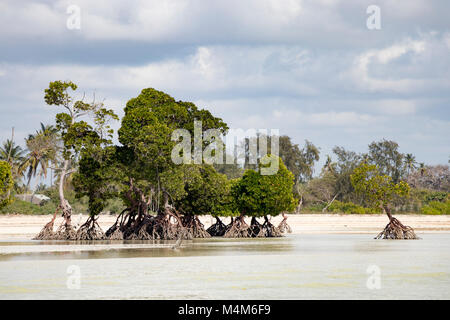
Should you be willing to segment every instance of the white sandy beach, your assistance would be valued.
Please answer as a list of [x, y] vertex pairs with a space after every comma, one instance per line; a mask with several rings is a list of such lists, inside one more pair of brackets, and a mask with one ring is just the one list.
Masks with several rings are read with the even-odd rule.
[[[375, 234], [383, 229], [388, 221], [386, 215], [349, 215], [327, 214], [298, 214], [296, 215], [289, 215], [288, 222], [291, 227], [294, 234], [309, 233], [370, 233]], [[42, 227], [51, 219], [52, 215], [0, 215], [0, 240], [11, 239], [30, 239], [39, 232]], [[395, 216], [404, 224], [412, 227], [418, 233], [450, 232], [450, 216], [404, 215]], [[98, 222], [105, 232], [116, 220], [116, 216], [110, 215], [100, 215]], [[202, 216], [201, 219], [207, 229], [215, 219], [209, 216]], [[83, 223], [87, 218], [87, 216], [75, 215], [72, 220], [74, 224]], [[282, 216], [272, 218], [272, 223], [277, 224], [281, 221]], [[58, 217], [55, 226], [59, 226], [63, 218]], [[222, 220], [227, 224], [229, 221], [229, 217]]]

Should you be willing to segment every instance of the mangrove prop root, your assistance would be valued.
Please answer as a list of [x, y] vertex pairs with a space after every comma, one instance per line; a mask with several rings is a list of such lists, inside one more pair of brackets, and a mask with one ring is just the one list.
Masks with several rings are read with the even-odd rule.
[[77, 240], [76, 232], [74, 228], [70, 225], [65, 224], [67, 223], [62, 223], [58, 228], [56, 232], [55, 233], [53, 240]]
[[123, 240], [124, 238], [123, 232], [121, 227], [123, 222], [125, 213], [131, 210], [129, 209], [131, 208], [126, 208], [120, 213], [115, 222], [105, 233], [105, 237], [110, 240]]
[[249, 230], [249, 235], [252, 237], [265, 237], [265, 232], [262, 224], [259, 223], [255, 217], [253, 217], [251, 221], [251, 222]]
[[388, 224], [386, 226], [383, 231], [376, 236], [375, 239], [420, 239], [414, 232], [412, 228], [408, 226], [404, 226], [400, 221], [395, 218], [392, 218]]
[[55, 237], [55, 233], [53, 230], [54, 223], [55, 219], [55, 217], [53, 217], [51, 221], [45, 225], [41, 231], [32, 239], [35, 240], [53, 240]]
[[166, 207], [164, 213], [158, 214], [155, 218], [153, 222], [147, 229], [148, 233], [151, 234], [153, 239], [170, 240], [183, 239], [190, 239], [192, 238], [190, 234], [183, 225], [181, 217], [175, 209], [171, 207]]
[[281, 237], [282, 235], [282, 234], [279, 229], [272, 224], [266, 217], [263, 226], [262, 224], [262, 228], [264, 232], [264, 236], [267, 237]]
[[187, 234], [188, 233], [190, 238], [208, 238], [212, 236], [204, 229], [204, 226], [196, 216], [192, 215], [187, 215], [182, 218], [182, 221], [183, 225], [186, 229]]
[[70, 206], [67, 201], [63, 202], [59, 207], [62, 211], [62, 216], [64, 220], [60, 226], [58, 228], [54, 235], [54, 240], [77, 240], [76, 232], [71, 223], [72, 208]]
[[280, 233], [292, 233], [292, 229], [291, 228], [287, 222], [287, 217], [285, 216], [284, 215], [283, 219], [278, 226], [278, 229]]
[[227, 229], [227, 226], [221, 221], [219, 217], [216, 217], [216, 222], [209, 227], [206, 231], [208, 234], [214, 237], [223, 237]]
[[118, 228], [114, 228], [112, 231], [111, 228], [110, 228], [106, 234], [105, 232], [105, 237], [110, 240], [124, 240], [122, 231]]
[[128, 208], [121, 213], [113, 226], [108, 229], [105, 234], [106, 238], [110, 240], [175, 240], [180, 238], [185, 239], [192, 239], [191, 233], [187, 231], [183, 225], [182, 220], [177, 211], [171, 207], [167, 207], [164, 211], [155, 216], [152, 216], [139, 210], [139, 208]]
[[226, 231], [224, 235], [225, 238], [242, 238], [251, 237], [249, 228], [250, 229], [248, 225], [245, 221], [243, 216], [240, 216], [233, 220], [232, 221], [228, 226]]
[[55, 232], [53, 231], [54, 223], [55, 220], [59, 209], [60, 208], [59, 205], [56, 209], [50, 222], [47, 223], [43, 228], [33, 239], [34, 240], [51, 240], [55, 239]]
[[105, 233], [103, 231], [100, 226], [99, 226], [95, 217], [90, 216], [87, 220], [77, 231], [75, 236], [77, 241], [78, 240], [102, 240], [106, 239]]

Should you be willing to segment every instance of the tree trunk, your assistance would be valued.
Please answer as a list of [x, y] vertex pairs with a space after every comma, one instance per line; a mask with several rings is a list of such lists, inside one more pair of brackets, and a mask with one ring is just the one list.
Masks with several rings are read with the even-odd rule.
[[298, 214], [300, 213], [303, 202], [303, 196], [301, 196], [300, 200], [296, 208], [295, 213]]
[[335, 195], [331, 201], [327, 203], [326, 207], [323, 208], [322, 213], [324, 213], [332, 204], [336, 199], [339, 194], [339, 193]]
[[405, 226], [398, 220], [392, 216], [390, 208], [386, 205], [383, 205], [382, 208], [389, 218], [389, 222], [381, 233], [376, 236], [376, 239], [419, 239], [419, 237], [415, 234], [413, 229], [409, 226]]
[[388, 206], [384, 206], [382, 207], [384, 211], [387, 215], [389, 219], [389, 221], [392, 221], [393, 220], [393, 216], [392, 216], [390, 208]]
[[66, 228], [71, 226], [71, 219], [72, 209], [70, 205], [66, 199], [65, 200], [64, 192], [64, 188], [65, 178], [67, 174], [69, 164], [69, 160], [64, 160], [64, 164], [60, 177], [59, 186], [59, 190], [60, 206], [62, 211], [62, 215], [65, 220], [65, 222]]

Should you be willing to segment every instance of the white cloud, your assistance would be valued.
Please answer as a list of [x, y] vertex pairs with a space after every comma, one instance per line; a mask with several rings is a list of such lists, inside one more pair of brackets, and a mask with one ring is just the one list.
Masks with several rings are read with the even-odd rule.
[[382, 100], [373, 102], [374, 107], [378, 110], [387, 115], [403, 115], [414, 114], [416, 111], [416, 103], [411, 100], [391, 99]]
[[[350, 73], [353, 78], [353, 82], [361, 88], [371, 91], [392, 91], [404, 93], [412, 91], [419, 87], [423, 86], [425, 83], [424, 79], [419, 79], [404, 77], [401, 74], [395, 73], [395, 67], [386, 66], [409, 53], [416, 57], [426, 53], [427, 41], [436, 41], [436, 39], [427, 39], [415, 40], [407, 39], [382, 49], [373, 49], [365, 52], [356, 57]], [[376, 77], [371, 75], [370, 69], [377, 66], [383, 66], [386, 65], [385, 71], [382, 77]], [[413, 66], [419, 69], [425, 66], [416, 64], [418, 65]]]
[[[71, 0], [32, 3], [5, 0], [0, 3], [0, 40], [4, 46], [0, 56], [0, 87], [1, 132], [8, 132], [12, 124], [24, 134], [41, 121], [52, 121], [56, 109], [44, 105], [43, 92], [49, 82], [58, 79], [75, 81], [88, 95], [94, 91], [119, 113], [128, 99], [137, 95], [142, 88], [153, 87], [168, 93], [178, 99], [198, 102], [199, 107], [207, 107], [233, 127], [278, 128], [284, 133], [292, 135], [297, 142], [307, 138], [327, 149], [344, 141], [352, 141], [350, 146], [363, 147], [373, 140], [385, 137], [404, 143], [413, 150], [425, 150], [425, 143], [448, 145], [448, 129], [450, 80], [448, 76], [449, 64], [450, 38], [443, 7], [424, 0], [412, 0], [407, 6], [391, 1], [379, 0], [382, 11], [382, 30], [375, 32], [366, 29], [366, 3], [359, 0], [254, 0], [206, 1], [200, 0], [156, 1], [105, 1]], [[71, 31], [66, 29], [66, 8], [70, 3], [81, 7], [81, 31]], [[442, 120], [434, 129], [427, 126], [434, 117]], [[421, 144], [414, 143], [414, 135], [423, 140]], [[171, 55], [164, 52], [165, 47], [171, 47]], [[443, 147], [441, 153], [449, 152]]]
[[388, 63], [394, 59], [398, 58], [410, 51], [414, 53], [419, 54], [425, 50], [425, 41], [416, 41], [408, 40], [401, 44], [396, 44], [390, 47], [381, 50], [370, 52], [365, 54], [365, 57], [368, 58], [374, 57], [378, 59], [379, 63], [385, 64]]

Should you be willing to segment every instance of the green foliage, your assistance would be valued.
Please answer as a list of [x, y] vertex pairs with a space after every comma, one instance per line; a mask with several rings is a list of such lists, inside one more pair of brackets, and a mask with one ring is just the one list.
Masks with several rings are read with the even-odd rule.
[[217, 172], [212, 166], [204, 164], [205, 165], [183, 165], [183, 185], [184, 195], [175, 201], [176, 207], [186, 214], [203, 215], [209, 214], [215, 216], [224, 216], [233, 215], [232, 200], [230, 193], [231, 183], [226, 176]]
[[41, 215], [52, 214], [56, 211], [56, 206], [52, 202], [48, 202], [42, 206], [37, 205], [29, 202], [16, 199], [14, 202], [0, 209], [0, 214], [12, 214], [35, 215]]
[[337, 213], [354, 214], [374, 214], [381, 213], [381, 210], [378, 208], [366, 208], [358, 205], [351, 202], [346, 202], [334, 201], [330, 206], [328, 209], [329, 212]]
[[16, 145], [14, 141], [7, 139], [0, 147], [0, 159], [8, 163], [11, 167], [14, 182], [14, 186], [13, 191], [16, 192], [20, 192], [22, 179], [22, 164], [25, 159], [25, 152], [20, 146]]
[[320, 213], [322, 212], [326, 205], [326, 203], [310, 203], [306, 205], [302, 211], [306, 213], [309, 212], [314, 212]]
[[[64, 149], [63, 154], [66, 159], [70, 158], [79, 153], [84, 149], [105, 144], [111, 143], [112, 135], [112, 130], [109, 124], [109, 120], [119, 120], [113, 111], [105, 108], [102, 102], [95, 102], [95, 96], [92, 102], [88, 103], [84, 101], [84, 96], [81, 100], [77, 100], [67, 91], [71, 88], [74, 92], [77, 88], [77, 85], [69, 81], [55, 81], [49, 83], [49, 88], [45, 89], [45, 94], [44, 99], [48, 105], [53, 105], [65, 107], [66, 112], [56, 114], [56, 124], [64, 143]], [[85, 121], [76, 120], [85, 115], [91, 115], [94, 120], [95, 126], [93, 127]]]
[[37, 130], [35, 134], [30, 134], [26, 140], [26, 144], [28, 151], [28, 153], [19, 167], [21, 171], [27, 171], [26, 175], [27, 181], [27, 189], [29, 189], [29, 185], [32, 177], [39, 176], [39, 179], [47, 176], [48, 169], [51, 163], [57, 163], [57, 156], [60, 145], [60, 139], [56, 128], [50, 125], [45, 125], [41, 122], [41, 129]]
[[[284, 135], [279, 137], [279, 155], [290, 172], [291, 171], [294, 175], [294, 183], [301, 182], [305, 182], [311, 179], [314, 171], [314, 165], [320, 158], [320, 151], [314, 144], [307, 140], [305, 140], [305, 146], [301, 149], [299, 145], [292, 142], [289, 136]], [[270, 147], [267, 152], [271, 152]]]
[[450, 200], [445, 201], [447, 202], [434, 201], [430, 201], [429, 204], [421, 208], [421, 212], [424, 214], [429, 215], [449, 215], [450, 213]]
[[359, 202], [359, 198], [357, 194], [355, 194], [353, 186], [350, 177], [356, 167], [359, 166], [362, 160], [362, 156], [352, 151], [348, 151], [341, 147], [334, 147], [333, 152], [337, 157], [337, 162], [333, 163], [329, 162], [327, 166], [327, 170], [333, 173], [336, 178], [335, 191], [339, 193], [338, 200], [343, 201]]
[[[295, 201], [293, 197], [292, 190], [294, 183], [294, 175], [286, 168], [281, 159], [277, 157], [279, 164], [279, 168], [277, 173], [272, 175], [263, 175], [259, 172], [252, 170], [247, 170], [241, 179], [232, 186], [232, 194], [238, 211], [244, 215], [253, 216], [264, 216], [268, 215], [275, 216], [283, 212], [295, 210]], [[265, 156], [269, 158], [276, 156], [270, 155]], [[265, 166], [260, 163], [260, 169]]]
[[[278, 153], [286, 167], [294, 174], [294, 183], [303, 183], [311, 179], [314, 172], [314, 165], [320, 158], [320, 151], [314, 144], [307, 140], [305, 140], [305, 144], [303, 148], [293, 142], [289, 136], [284, 135], [282, 136], [267, 136], [267, 153], [269, 154], [273, 153], [271, 149], [272, 147], [272, 139], [278, 138], [278, 142], [279, 148]], [[265, 137], [261, 135], [257, 137], [246, 138], [245, 142], [246, 158], [247, 160], [250, 156], [250, 150], [256, 150], [258, 146], [258, 139]], [[255, 169], [257, 166], [253, 164], [246, 163], [246, 169]]]
[[[171, 139], [172, 133], [177, 129], [187, 129], [193, 137], [195, 120], [202, 121], [202, 130], [218, 129], [224, 134], [228, 129], [227, 125], [219, 118], [213, 117], [209, 111], [199, 109], [191, 102], [178, 101], [163, 92], [149, 88], [143, 90], [138, 97], [130, 99], [125, 108], [125, 112], [119, 132], [119, 140], [123, 146], [119, 158], [125, 169], [127, 176], [132, 179], [135, 187], [139, 189], [142, 193], [153, 197], [161, 195], [168, 196], [174, 201], [185, 195], [182, 170], [172, 162], [171, 154], [176, 142]], [[162, 203], [161, 199], [156, 199], [158, 203]]]
[[[381, 209], [377, 208], [370, 208], [372, 207], [367, 208], [356, 204], [352, 202], [342, 202], [336, 199], [327, 209], [326, 213], [347, 214], [377, 214], [381, 213]], [[306, 212], [313, 212], [322, 213], [322, 211], [325, 207], [327, 203], [315, 203], [307, 206], [304, 210]]]
[[103, 148], [96, 148], [96, 153], [88, 152], [84, 152], [82, 157], [79, 162], [79, 170], [74, 175], [72, 182], [75, 188], [77, 199], [86, 196], [88, 199], [88, 206], [90, 215], [96, 215], [105, 210], [110, 198], [118, 197], [120, 190], [117, 181], [121, 175], [121, 171], [117, 168], [116, 148], [111, 146]]
[[[404, 163], [405, 154], [404, 155], [398, 151], [399, 146], [396, 142], [387, 140], [383, 140], [378, 142], [374, 142], [369, 145], [369, 153], [368, 158], [372, 164], [376, 165], [381, 174], [389, 176], [393, 181], [394, 183], [398, 183], [405, 175], [407, 167]], [[409, 159], [407, 160], [411, 162], [413, 160]]]
[[13, 201], [10, 196], [11, 192], [12, 187], [13, 189], [14, 184], [13, 175], [11, 169], [11, 167], [8, 162], [0, 160], [0, 208], [1, 208], [7, 205]]
[[[60, 173], [65, 181], [70, 163], [74, 164], [81, 157], [78, 171], [73, 178], [73, 183], [77, 192], [77, 198], [87, 197], [89, 202], [89, 213], [94, 216], [104, 210], [108, 199], [117, 193], [117, 189], [106, 183], [112, 174], [111, 170], [115, 169], [114, 160], [115, 149], [111, 147], [113, 131], [108, 123], [113, 120], [118, 120], [118, 116], [111, 110], [105, 108], [102, 102], [95, 102], [95, 95], [92, 102], [85, 102], [84, 98], [77, 100], [69, 93], [69, 89], [76, 91], [77, 85], [71, 82], [54, 81], [49, 83], [49, 88], [45, 90], [45, 100], [47, 104], [65, 107], [65, 112], [56, 114], [56, 125], [63, 142], [63, 150], [64, 166]], [[91, 125], [85, 121], [78, 119], [89, 114], [95, 123]], [[65, 197], [62, 193], [59, 197]]]
[[365, 162], [355, 169], [353, 174], [351, 176], [351, 181], [354, 188], [357, 193], [362, 195], [368, 206], [375, 208], [388, 208], [395, 198], [399, 197], [401, 198], [408, 197], [410, 193], [410, 186], [405, 182], [394, 183], [391, 177], [386, 175], [381, 175], [375, 165], [369, 165]]
[[428, 204], [431, 202], [445, 202], [449, 200], [450, 198], [449, 196], [450, 194], [446, 192], [435, 191], [431, 191], [431, 192], [425, 195], [424, 200], [425, 203]]
[[72, 82], [68, 81], [63, 82], [61, 81], [50, 82], [48, 89], [45, 89], [45, 98], [44, 96], [45, 102], [49, 105], [68, 105], [72, 100], [72, 98], [67, 91], [69, 88], [75, 91], [77, 89], [77, 85]]
[[0, 208], [1, 208], [11, 203], [10, 192], [13, 187], [14, 183], [13, 176], [10, 164], [4, 161], [0, 161]]
[[216, 170], [218, 172], [226, 175], [228, 179], [235, 179], [240, 178], [243, 176], [244, 170], [238, 164], [234, 163], [228, 164], [229, 163], [219, 164], [214, 163], [213, 166]]

